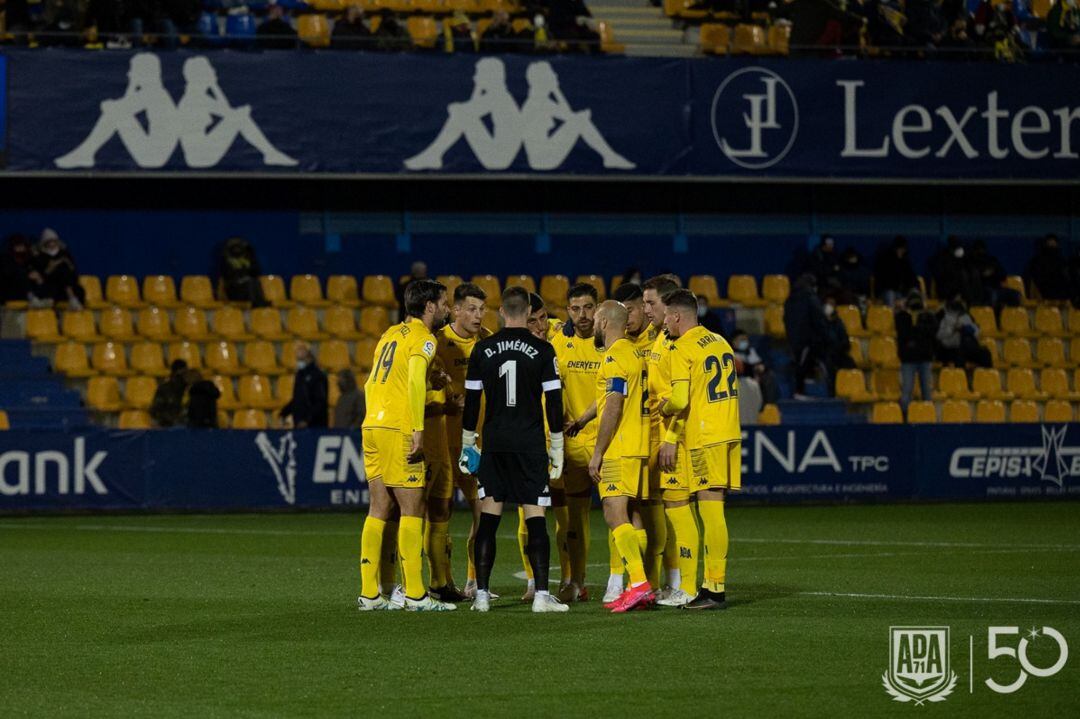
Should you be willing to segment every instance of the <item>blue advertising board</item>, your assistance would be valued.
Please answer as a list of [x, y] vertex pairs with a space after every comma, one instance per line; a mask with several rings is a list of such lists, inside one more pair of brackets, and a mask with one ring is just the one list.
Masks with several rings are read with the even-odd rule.
[[0, 168], [4, 167], [7, 149], [7, 107], [8, 65], [6, 56], [0, 53]]
[[318, 52], [100, 53], [53, 50], [10, 52], [9, 172], [170, 172], [370, 175], [403, 177], [474, 176], [915, 179], [951, 181], [1077, 181], [1080, 175], [1080, 67], [860, 60], [844, 62], [810, 59], [691, 59], [445, 55]]
[[[368, 502], [359, 434], [330, 431], [136, 431], [40, 432], [19, 430], [0, 433], [0, 513], [112, 510], [253, 510], [363, 507]], [[884, 426], [789, 427], [747, 428], [742, 445], [742, 490], [730, 500], [774, 503], [936, 500], [1041, 499], [1080, 498], [1080, 424], [1064, 425], [990, 425], [926, 427]]]

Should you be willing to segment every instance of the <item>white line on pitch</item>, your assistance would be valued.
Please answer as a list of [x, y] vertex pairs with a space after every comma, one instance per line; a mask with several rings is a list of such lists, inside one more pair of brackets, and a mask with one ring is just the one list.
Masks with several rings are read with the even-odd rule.
[[884, 599], [886, 600], [921, 601], [976, 602], [991, 603], [1012, 603], [1053, 604], [1080, 605], [1080, 600], [1064, 599], [981, 597], [933, 596], [911, 595], [902, 595], [859, 593], [822, 592], [798, 592], [798, 596], [806, 596], [824, 598]]
[[[841, 546], [900, 546], [933, 547], [981, 548], [1000, 548], [1001, 544], [963, 542], [929, 541], [868, 540], [796, 539], [789, 539], [749, 538], [736, 535], [731, 538], [732, 543], [792, 544], [836, 545]], [[1011, 543], [1012, 547], [1056, 549], [1080, 549], [1080, 545], [1072, 544], [1019, 544]]]

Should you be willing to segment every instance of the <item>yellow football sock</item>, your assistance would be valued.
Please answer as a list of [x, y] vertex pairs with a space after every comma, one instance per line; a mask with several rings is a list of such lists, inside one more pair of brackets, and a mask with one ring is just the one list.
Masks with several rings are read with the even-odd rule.
[[572, 571], [567, 543], [567, 539], [569, 520], [569, 508], [565, 505], [552, 507], [555, 520], [555, 537], [559, 558], [561, 575], [560, 576], [561, 583], [565, 583], [571, 580]]
[[362, 528], [360, 559], [360, 568], [362, 584], [361, 595], [371, 599], [376, 597], [380, 594], [378, 580], [385, 521], [368, 516]]
[[697, 574], [699, 537], [698, 528], [690, 505], [667, 509], [666, 513], [673, 527], [677, 545], [678, 567], [680, 575], [680, 588], [685, 592], [692, 595], [697, 594]]
[[567, 545], [571, 570], [571, 579], [584, 587], [590, 542], [590, 526], [591, 496], [567, 496], [568, 520]]
[[625, 570], [622, 560], [621, 554], [614, 537], [613, 531], [609, 529], [607, 535], [608, 539], [609, 559], [609, 573], [612, 575], [622, 575]]
[[475, 582], [476, 578], [476, 569], [474, 561], [474, 552], [475, 538], [470, 532], [470, 534], [467, 540], [467, 581]]
[[630, 585], [634, 586], [646, 581], [646, 577], [642, 559], [641, 551], [636, 532], [632, 525], [628, 523], [624, 523], [615, 528], [611, 533], [615, 545], [630, 576]]
[[661, 586], [660, 582], [662, 558], [666, 541], [667, 527], [662, 504], [658, 503], [649, 503], [642, 506], [641, 514], [647, 539], [646, 547], [643, 552], [646, 574], [651, 585], [655, 587]]
[[704, 538], [704, 588], [712, 592], [721, 593], [725, 591], [726, 566], [729, 543], [729, 539], [724, 510], [724, 501], [699, 501], [698, 506], [702, 521]]
[[400, 553], [398, 551], [398, 535], [399, 525], [397, 521], [386, 523], [384, 527], [380, 565], [380, 583], [385, 593], [389, 593], [397, 582], [397, 577], [399, 570]]
[[400, 520], [398, 535], [399, 552], [402, 566], [404, 580], [403, 585], [406, 597], [414, 600], [423, 599], [426, 593], [423, 582], [422, 567], [422, 552], [423, 520], [419, 517], [402, 516]]
[[675, 531], [672, 525], [671, 521], [662, 505], [659, 505], [664, 513], [664, 521], [666, 526], [664, 551], [663, 552], [663, 564], [666, 571], [670, 572], [679, 568], [678, 558], [679, 558]]
[[448, 522], [427, 522], [427, 552], [430, 571], [430, 586], [434, 588], [440, 588], [448, 585], [448, 567], [449, 563], [448, 548]]
[[528, 538], [528, 534], [523, 509], [519, 506], [518, 511], [519, 521], [517, 533], [518, 545], [525, 574], [528, 580], [534, 580], [532, 568], [527, 553], [526, 547]]
[[[453, 551], [453, 541], [448, 529], [447, 527], [446, 544], [445, 580], [447, 585], [454, 585], [454, 581], [452, 565]], [[449, 521], [446, 526], [449, 527]]]

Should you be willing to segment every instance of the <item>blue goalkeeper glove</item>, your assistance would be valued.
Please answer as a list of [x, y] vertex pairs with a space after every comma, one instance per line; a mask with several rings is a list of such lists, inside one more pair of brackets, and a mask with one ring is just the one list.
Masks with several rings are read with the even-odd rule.
[[463, 448], [458, 460], [458, 467], [463, 474], [470, 475], [474, 475], [478, 470], [480, 462], [480, 452], [476, 447], [476, 431], [463, 430], [462, 437], [462, 446]]

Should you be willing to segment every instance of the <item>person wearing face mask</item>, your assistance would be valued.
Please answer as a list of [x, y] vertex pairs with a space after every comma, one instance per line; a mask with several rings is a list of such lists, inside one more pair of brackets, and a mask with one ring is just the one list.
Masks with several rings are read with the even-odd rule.
[[298, 343], [295, 350], [297, 367], [292, 398], [280, 411], [280, 417], [292, 417], [293, 426], [299, 429], [313, 427], [326, 427], [328, 422], [328, 382], [326, 374], [318, 367], [310, 347], [305, 343]]
[[841, 286], [840, 279], [841, 266], [839, 257], [835, 247], [835, 239], [829, 235], [823, 235], [818, 246], [812, 253], [808, 261], [807, 271], [815, 276], [818, 286], [827, 291], [835, 290]]
[[947, 303], [940, 320], [937, 332], [938, 351], [939, 359], [945, 364], [962, 367], [971, 364], [981, 367], [991, 367], [992, 359], [988, 350], [979, 343], [979, 328], [968, 312], [965, 304], [960, 296], [955, 296]]
[[850, 354], [850, 341], [845, 325], [835, 311], [837, 301], [835, 296], [828, 296], [823, 304], [823, 310], [826, 320], [826, 351], [825, 362], [828, 373], [831, 395], [833, 392], [835, 379], [838, 369], [855, 369], [855, 364]]
[[917, 286], [917, 278], [911, 263], [906, 237], [896, 236], [890, 244], [880, 252], [875, 260], [873, 274], [876, 293], [887, 306], [894, 306], [899, 299]]
[[85, 300], [85, 291], [78, 282], [78, 272], [73, 258], [55, 230], [48, 228], [42, 231], [40, 241], [33, 254], [31, 265], [30, 281], [36, 284], [31, 290], [32, 294], [42, 300], [50, 300], [54, 303], [67, 302], [72, 309], [81, 309]]
[[1035, 254], [1027, 266], [1024, 279], [1035, 288], [1043, 299], [1059, 301], [1069, 299], [1071, 291], [1067, 265], [1056, 235], [1049, 234], [1037, 242]]
[[707, 299], [699, 295], [697, 298], [697, 315], [699, 324], [711, 332], [719, 334], [723, 334], [722, 325], [723, 324], [719, 316], [709, 308]]
[[33, 270], [31, 266], [31, 249], [30, 244], [26, 237], [20, 234], [13, 234], [7, 238], [4, 252], [0, 259], [0, 304], [10, 301], [27, 301], [31, 294], [32, 288], [37, 284], [31, 280], [30, 275]]
[[822, 366], [826, 357], [828, 327], [822, 304], [817, 295], [817, 282], [814, 275], [807, 273], [797, 279], [788, 298], [784, 304], [784, 321], [786, 337], [793, 354], [795, 369], [795, 399], [802, 400], [810, 398], [805, 395], [806, 380]]
[[923, 399], [929, 401], [932, 397], [932, 363], [934, 356], [937, 321], [933, 314], [926, 312], [922, 295], [914, 289], [908, 296], [903, 306], [895, 310], [894, 316], [897, 333], [898, 352], [901, 363], [901, 408], [906, 413], [912, 397], [916, 375], [918, 375]]
[[983, 298], [982, 281], [965, 248], [958, 237], [950, 236], [947, 240], [946, 247], [940, 250], [931, 262], [932, 274], [935, 282], [938, 297], [949, 298], [959, 295], [966, 306], [977, 303]]
[[759, 384], [763, 404], [776, 403], [779, 398], [779, 390], [773, 371], [766, 366], [764, 360], [753, 346], [747, 333], [737, 328], [732, 335], [732, 344], [736, 359], [743, 363], [744, 369], [740, 374], [754, 379]]

